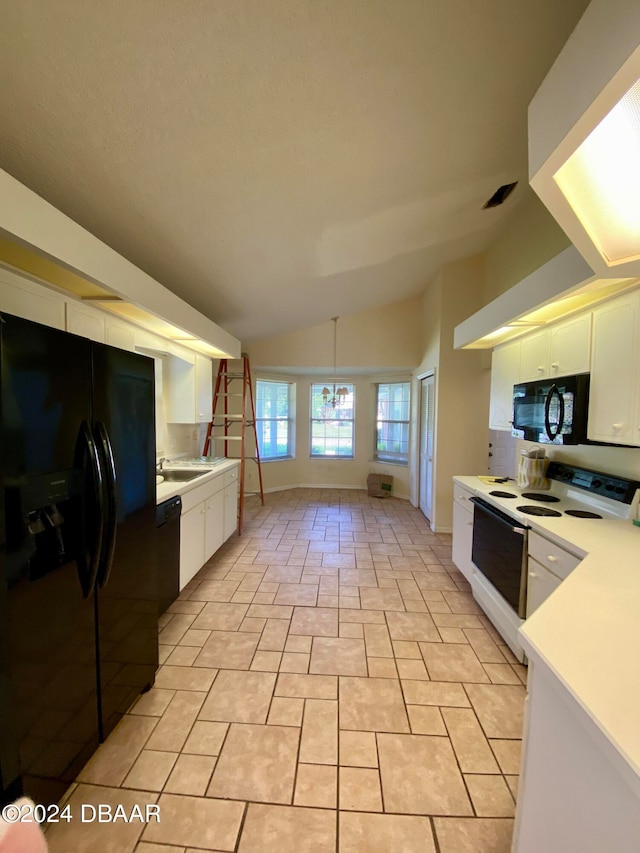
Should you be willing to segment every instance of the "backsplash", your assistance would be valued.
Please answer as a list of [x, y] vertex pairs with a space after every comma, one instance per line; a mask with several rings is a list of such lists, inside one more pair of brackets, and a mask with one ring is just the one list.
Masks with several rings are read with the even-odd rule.
[[[199, 455], [202, 451], [207, 424], [171, 424], [169, 423], [165, 425], [165, 448], [162, 455], [173, 457], [177, 455], [185, 455], [191, 457]], [[202, 440], [200, 442], [199, 434], [203, 426], [204, 432]]]
[[509, 432], [496, 430], [489, 430], [489, 437], [488, 460], [487, 473], [497, 476], [514, 478], [516, 475], [516, 452], [518, 439], [514, 438]]
[[[554, 445], [542, 445], [545, 449], [549, 458], [560, 462], [627, 478], [640, 480], [640, 448], [597, 445], [558, 446]], [[531, 443], [516, 439], [517, 444], [516, 453], [514, 457], [514, 465], [521, 448], [530, 447]]]

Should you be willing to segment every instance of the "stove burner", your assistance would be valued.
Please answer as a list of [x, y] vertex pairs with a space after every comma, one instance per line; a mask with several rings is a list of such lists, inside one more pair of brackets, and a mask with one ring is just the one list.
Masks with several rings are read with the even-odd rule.
[[529, 492], [527, 493], [522, 493], [521, 497], [526, 499], [538, 501], [540, 502], [551, 503], [559, 502], [559, 498], [547, 493], [541, 493]]
[[562, 513], [555, 510], [550, 509], [546, 507], [533, 505], [534, 506], [527, 505], [517, 506], [517, 510], [528, 515], [538, 516], [561, 517]]
[[575, 509], [571, 509], [569, 510], [565, 510], [565, 514], [571, 516], [580, 518], [597, 519], [602, 519], [602, 516], [596, 513], [590, 511]]
[[503, 491], [497, 490], [489, 492], [489, 494], [496, 497], [505, 498], [514, 498], [518, 497], [515, 494]]

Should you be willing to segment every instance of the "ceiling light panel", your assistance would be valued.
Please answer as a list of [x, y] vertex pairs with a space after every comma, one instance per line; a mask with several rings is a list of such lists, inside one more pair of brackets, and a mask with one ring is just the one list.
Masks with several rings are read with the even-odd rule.
[[639, 79], [585, 140], [554, 176], [555, 181], [608, 266], [612, 266], [640, 259], [640, 81]]

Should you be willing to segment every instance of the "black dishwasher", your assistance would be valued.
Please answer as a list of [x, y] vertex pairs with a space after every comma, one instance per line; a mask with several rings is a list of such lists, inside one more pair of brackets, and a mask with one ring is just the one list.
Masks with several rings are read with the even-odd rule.
[[181, 496], [175, 496], [159, 504], [156, 513], [158, 556], [158, 592], [159, 614], [164, 613], [167, 609], [178, 597], [180, 591], [179, 578], [180, 556], [180, 518], [182, 505]]

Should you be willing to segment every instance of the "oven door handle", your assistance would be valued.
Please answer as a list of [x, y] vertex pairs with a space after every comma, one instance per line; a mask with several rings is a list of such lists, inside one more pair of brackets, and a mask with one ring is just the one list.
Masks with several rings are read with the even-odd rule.
[[495, 520], [508, 528], [512, 532], [524, 536], [528, 528], [525, 526], [519, 525], [515, 526], [500, 513], [496, 511], [488, 504], [480, 499], [472, 496], [469, 500], [472, 502], [483, 511], [492, 516]]

